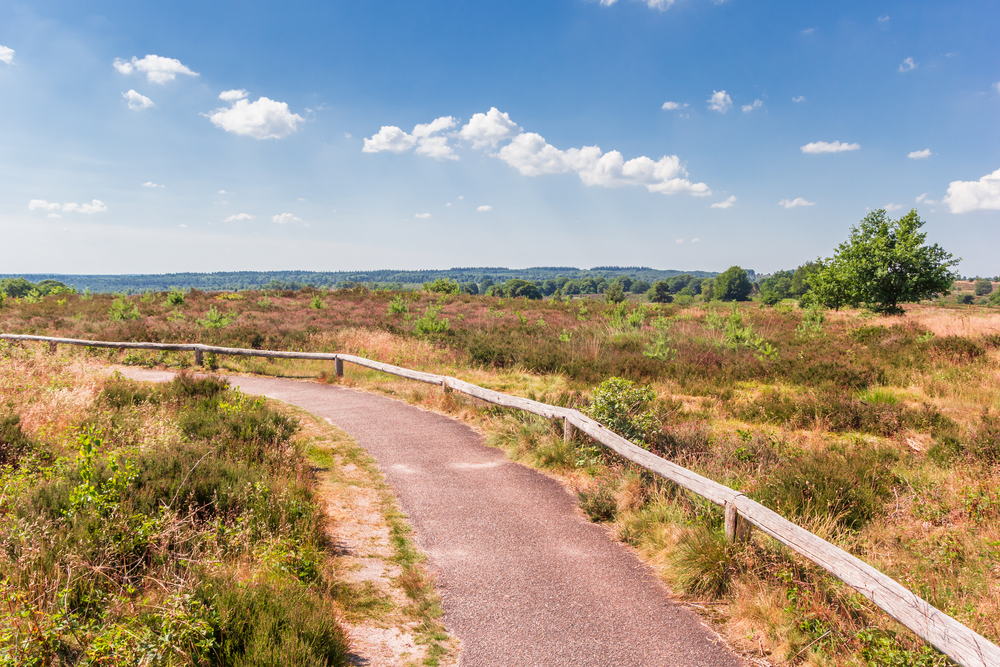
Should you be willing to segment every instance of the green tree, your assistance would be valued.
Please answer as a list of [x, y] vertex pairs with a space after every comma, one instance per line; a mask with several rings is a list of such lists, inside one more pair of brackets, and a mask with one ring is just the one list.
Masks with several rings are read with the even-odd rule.
[[626, 299], [625, 291], [622, 282], [617, 280], [609, 285], [605, 293], [605, 299], [608, 303], [612, 303], [616, 304], [624, 302]]
[[11, 278], [0, 280], [0, 293], [13, 298], [22, 298], [28, 295], [36, 287], [34, 284], [22, 277]]
[[647, 293], [647, 297], [651, 302], [658, 303], [668, 303], [672, 302], [673, 298], [670, 292], [670, 288], [669, 283], [665, 280], [661, 280], [655, 282], [650, 288]]
[[541, 299], [542, 295], [539, 289], [534, 283], [519, 279], [510, 279], [504, 285], [504, 295], [509, 298], [524, 297], [530, 299]]
[[703, 300], [707, 302], [713, 300], [714, 296], [714, 279], [710, 278], [702, 279], [701, 290]]
[[808, 282], [809, 277], [814, 274], [819, 270], [819, 266], [817, 262], [810, 261], [798, 267], [792, 276], [789, 296], [796, 298], [802, 297], [810, 288]]
[[644, 280], [637, 280], [631, 284], [630, 291], [634, 294], [642, 294], [647, 292], [651, 287], [650, 283]]
[[425, 282], [423, 286], [424, 291], [448, 294], [459, 294], [462, 290], [461, 285], [456, 281], [444, 278], [439, 278], [431, 282]]
[[753, 287], [745, 270], [738, 266], [732, 266], [715, 278], [714, 291], [714, 298], [724, 301], [747, 301]]
[[760, 299], [764, 304], [773, 305], [782, 300], [789, 297], [791, 290], [792, 280], [794, 275], [792, 271], [778, 271], [773, 274], [759, 283]]
[[975, 282], [975, 296], [984, 296], [990, 294], [993, 290], [992, 280], [984, 279], [977, 279]]
[[956, 275], [950, 269], [960, 262], [936, 244], [925, 245], [926, 234], [919, 231], [923, 224], [915, 209], [896, 221], [889, 219], [884, 208], [867, 215], [858, 226], [852, 227], [849, 239], [840, 245], [832, 258], [823, 262], [823, 269], [808, 280], [815, 291], [818, 285], [834, 289], [817, 292], [816, 299], [825, 305], [839, 307], [841, 297], [846, 305], [861, 306], [880, 314], [901, 314], [903, 310], [899, 304], [927, 299], [936, 294], [948, 294]]

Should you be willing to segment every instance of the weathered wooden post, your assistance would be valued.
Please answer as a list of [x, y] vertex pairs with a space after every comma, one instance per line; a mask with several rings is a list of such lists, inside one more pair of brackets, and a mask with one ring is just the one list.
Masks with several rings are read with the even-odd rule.
[[340, 378], [344, 376], [344, 367], [343, 360], [338, 357], [335, 360], [335, 373], [336, 377]]
[[565, 416], [563, 427], [564, 432], [563, 434], [565, 443], [569, 443], [573, 440], [575, 430], [569, 418]]
[[749, 540], [751, 526], [746, 520], [740, 517], [735, 504], [731, 502], [727, 502], [725, 508], [725, 535], [727, 543], [741, 543]]
[[51, 355], [55, 355], [57, 351], [57, 343], [53, 341], [48, 342], [48, 346], [49, 354]]
[[200, 367], [203, 367], [204, 363], [203, 356], [203, 351], [200, 349], [195, 349], [195, 364]]

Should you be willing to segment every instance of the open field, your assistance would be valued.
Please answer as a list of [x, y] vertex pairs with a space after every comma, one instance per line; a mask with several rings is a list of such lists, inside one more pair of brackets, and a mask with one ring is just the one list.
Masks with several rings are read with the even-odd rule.
[[[801, 311], [789, 305], [613, 306], [595, 301], [560, 302], [419, 293], [384, 293], [359, 290], [223, 294], [190, 293], [170, 304], [166, 293], [136, 297], [57, 295], [35, 303], [7, 303], [0, 312], [0, 326], [5, 332], [113, 340], [143, 340], [350, 353], [411, 368], [449, 374], [485, 386], [558, 404], [596, 408], [595, 387], [616, 376], [651, 387], [652, 397], [618, 386], [619, 403], [603, 416], [657, 453], [741, 491], [869, 562], [993, 641], [1000, 640], [1000, 492], [996, 491], [1000, 456], [1000, 314], [980, 307], [913, 306], [905, 316], [878, 319], [855, 311]], [[727, 546], [721, 537], [722, 512], [634, 469], [581, 440], [567, 446], [548, 422], [480, 405], [373, 372], [351, 368], [343, 381], [454, 415], [482, 430], [515, 458], [547, 470], [578, 491], [582, 508], [651, 561], [674, 590], [719, 627], [732, 644], [762, 664], [947, 664], [861, 598], [759, 534], [746, 546]], [[218, 358], [208, 362], [235, 371], [336, 380], [329, 364]], [[143, 365], [189, 366], [193, 355], [67, 351], [59, 355]], [[32, 412], [21, 415], [30, 429]]]

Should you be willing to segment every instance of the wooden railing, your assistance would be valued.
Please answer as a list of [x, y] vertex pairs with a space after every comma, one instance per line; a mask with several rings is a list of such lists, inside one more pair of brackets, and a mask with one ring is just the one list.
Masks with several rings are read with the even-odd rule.
[[456, 391], [495, 405], [518, 409], [550, 419], [563, 420], [565, 439], [570, 440], [575, 428], [627, 459], [682, 487], [724, 508], [726, 536], [730, 541], [746, 539], [751, 525], [818, 565], [867, 598], [904, 626], [964, 667], [1000, 667], [1000, 647], [957, 621], [868, 564], [789, 521], [739, 492], [677, 465], [633, 444], [577, 410], [555, 406], [487, 389], [452, 377], [411, 370], [347, 354], [269, 351], [190, 344], [137, 343], [94, 341], [37, 336], [0, 334], [0, 340], [46, 342], [54, 354], [58, 343], [96, 348], [135, 349], [195, 352], [196, 363], [202, 365], [203, 353], [288, 359], [333, 360], [337, 376], [343, 376], [343, 362], [418, 381], [442, 386], [445, 391]]

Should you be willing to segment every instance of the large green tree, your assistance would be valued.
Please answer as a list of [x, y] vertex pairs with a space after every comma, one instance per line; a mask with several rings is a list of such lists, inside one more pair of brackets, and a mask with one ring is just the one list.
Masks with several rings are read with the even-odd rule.
[[829, 307], [838, 308], [842, 305], [862, 306], [881, 314], [898, 314], [903, 312], [900, 304], [931, 298], [934, 294], [948, 294], [956, 275], [950, 269], [961, 261], [937, 246], [925, 244], [926, 233], [919, 232], [923, 224], [915, 209], [897, 220], [890, 220], [883, 208], [867, 215], [858, 226], [852, 227], [849, 239], [840, 245], [832, 258], [822, 261], [820, 270], [808, 279], [816, 300]]
[[714, 298], [724, 301], [747, 301], [753, 287], [745, 270], [738, 266], [732, 266], [715, 278], [714, 287]]

